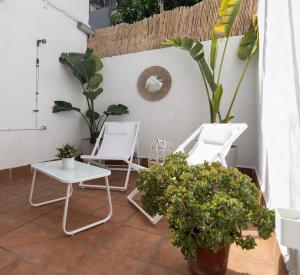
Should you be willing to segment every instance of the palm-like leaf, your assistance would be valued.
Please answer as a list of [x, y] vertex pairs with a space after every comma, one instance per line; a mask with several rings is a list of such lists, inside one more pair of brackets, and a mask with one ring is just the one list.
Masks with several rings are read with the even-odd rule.
[[258, 48], [259, 40], [258, 27], [258, 23], [257, 16], [253, 16], [252, 24], [248, 32], [244, 34], [244, 35], [239, 45], [238, 56], [241, 60], [246, 60], [244, 59], [250, 58], [255, 54]]
[[210, 66], [213, 71], [215, 68], [217, 56], [218, 44], [218, 38], [215, 32], [213, 30], [211, 37], [211, 41], [210, 58]]
[[87, 110], [86, 112], [86, 116], [90, 119], [97, 120], [100, 118], [100, 114], [97, 112], [91, 110]]
[[116, 104], [118, 105], [110, 105], [104, 113], [107, 115], [119, 115], [128, 114], [129, 112], [128, 107], [124, 105], [120, 104]]
[[75, 107], [70, 103], [65, 101], [54, 101], [55, 104], [52, 109], [52, 112], [55, 113], [67, 111], [75, 111], [80, 112], [80, 109]]
[[217, 87], [212, 100], [212, 107], [213, 109], [217, 114], [220, 110], [220, 106], [223, 93], [223, 88], [221, 84], [220, 83]]
[[219, 18], [216, 22], [214, 27], [214, 31], [227, 37], [229, 36], [234, 23], [236, 17], [240, 8], [242, 1], [243, 0], [223, 0], [218, 10], [218, 14]]
[[103, 65], [99, 58], [94, 55], [92, 49], [88, 48], [84, 54], [78, 53], [62, 53], [59, 59], [59, 61], [63, 64], [67, 66], [72, 70], [73, 74], [81, 83], [82, 84], [89, 83], [90, 79], [96, 75], [94, 74], [99, 74], [99, 72], [103, 67]]
[[214, 81], [212, 72], [204, 57], [203, 44], [199, 42], [187, 37], [182, 39], [178, 37], [164, 40], [161, 44], [168, 47], [174, 46], [184, 50], [188, 51], [191, 56], [198, 64], [204, 75], [206, 80], [210, 86], [211, 90], [214, 90], [216, 86]]

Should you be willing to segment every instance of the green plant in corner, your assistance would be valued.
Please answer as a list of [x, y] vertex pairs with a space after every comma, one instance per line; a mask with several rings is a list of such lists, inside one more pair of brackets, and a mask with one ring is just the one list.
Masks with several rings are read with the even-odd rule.
[[273, 211], [259, 205], [259, 191], [251, 179], [234, 168], [222, 167], [220, 163], [206, 163], [194, 166], [188, 165], [186, 154], [179, 153], [168, 156], [164, 164], [155, 164], [140, 172], [140, 178], [137, 184], [138, 189], [143, 191], [142, 201], [145, 211], [151, 215], [158, 213], [166, 216], [171, 234], [171, 240], [174, 245], [181, 248], [182, 254], [189, 260], [195, 259], [197, 250], [201, 248], [215, 253], [233, 243], [245, 249], [253, 249], [256, 245], [255, 238], [244, 231], [251, 225], [257, 228], [259, 236], [264, 239], [268, 239], [273, 231], [275, 224], [275, 219]]
[[[221, 78], [225, 57], [232, 28], [239, 11], [242, 1], [243, 0], [223, 0], [218, 10], [218, 20], [216, 21], [211, 34], [211, 42], [209, 63], [206, 60], [203, 48], [203, 44], [190, 38], [179, 38], [181, 37], [166, 39], [161, 43], [165, 46], [174, 46], [189, 52], [192, 57], [197, 63], [199, 67], [201, 75], [204, 81], [207, 96], [209, 105], [211, 123], [217, 122], [217, 118], [220, 123], [226, 123], [233, 119], [231, 112], [239, 90], [245, 75], [251, 59], [258, 49], [258, 34], [257, 19], [255, 16], [249, 30], [243, 37], [239, 46], [238, 55], [241, 60], [247, 60], [244, 68], [233, 94], [228, 110], [223, 118], [220, 109], [223, 93], [223, 87], [221, 83]], [[225, 43], [221, 57], [220, 65], [216, 67], [217, 61], [216, 63], [219, 47], [218, 36], [226, 38]]]
[[88, 110], [84, 113], [78, 108], [73, 106], [71, 103], [60, 100], [54, 101], [55, 105], [53, 107], [52, 112], [55, 113], [69, 111], [73, 111], [77, 112], [81, 115], [88, 126], [90, 134], [90, 142], [95, 143], [103, 124], [110, 115], [121, 115], [130, 113], [125, 105], [119, 104], [115, 105], [111, 105], [101, 114], [95, 111], [95, 100], [103, 91], [102, 85], [103, 79], [101, 72], [103, 65], [101, 61], [97, 56], [93, 54], [93, 50], [88, 48], [84, 54], [80, 53], [62, 53], [59, 59], [60, 62], [68, 67], [72, 70], [74, 76], [79, 80], [82, 87], [83, 93], [86, 99]]

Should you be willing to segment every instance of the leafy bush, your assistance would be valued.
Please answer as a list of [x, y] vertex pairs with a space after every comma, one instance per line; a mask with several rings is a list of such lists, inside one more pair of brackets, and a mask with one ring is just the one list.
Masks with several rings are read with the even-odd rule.
[[141, 177], [137, 185], [139, 190], [143, 191], [142, 203], [146, 211], [151, 215], [158, 213], [166, 216], [168, 221], [173, 245], [180, 247], [185, 258], [190, 260], [195, 258], [197, 249], [202, 248], [216, 252], [230, 244], [235, 243], [245, 249], [251, 249], [256, 246], [255, 239], [250, 235], [243, 236], [243, 231], [251, 224], [257, 228], [259, 236], [264, 239], [269, 238], [274, 228], [274, 212], [259, 205], [259, 191], [249, 177], [241, 173], [237, 169], [223, 167], [218, 162], [210, 164], [206, 163], [190, 167], [186, 161], [187, 155], [179, 153], [168, 157], [164, 165], [154, 164], [140, 173]]
[[66, 144], [61, 147], [62, 148], [57, 148], [58, 154], [56, 156], [59, 158], [72, 158], [76, 156], [77, 154], [77, 150], [73, 145], [69, 144]]
[[[117, 11], [112, 17], [112, 23], [115, 25], [121, 23], [127, 23], [131, 24], [137, 21], [142, 20], [160, 12], [160, 0], [152, 1], [154, 0], [117, 0]], [[165, 10], [171, 10], [177, 7], [182, 6], [191, 6], [197, 3], [203, 1], [201, 0], [162, 0], [163, 5]]]

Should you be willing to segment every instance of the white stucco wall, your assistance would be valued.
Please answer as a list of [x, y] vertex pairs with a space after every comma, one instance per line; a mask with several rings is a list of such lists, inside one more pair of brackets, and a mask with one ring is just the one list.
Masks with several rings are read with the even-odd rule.
[[[0, 1], [0, 31], [1, 35], [0, 52], [1, 60], [0, 73], [1, 77], [0, 84], [0, 128], [22, 128], [35, 127], [35, 116], [32, 111], [35, 106], [35, 73], [36, 39], [46, 38], [48, 44], [40, 46], [40, 68], [39, 125], [47, 125], [47, 131], [40, 131], [0, 132], [0, 169], [19, 166], [42, 160], [52, 159], [56, 152], [55, 148], [66, 142], [78, 144], [82, 136], [82, 123], [80, 118], [74, 114], [52, 114], [51, 108], [55, 99], [63, 99], [71, 102], [76, 106], [81, 107], [84, 103], [78, 83], [72, 75], [65, 67], [57, 61], [62, 52], [70, 51], [83, 52], [86, 47], [86, 35], [76, 28], [76, 22], [64, 14], [47, 5], [47, 1], [39, 0], [21, 1], [15, 0]], [[88, 1], [84, 0], [73, 1], [69, 0], [50, 0], [57, 6], [76, 18], [86, 23], [88, 22]]]
[[[174, 143], [175, 147], [181, 143], [198, 127], [203, 123], [209, 122], [209, 116], [207, 100], [202, 79], [197, 65], [191, 58], [188, 53], [175, 48], [166, 48], [155, 50], [118, 56], [103, 59], [104, 65], [104, 92], [98, 101], [97, 108], [101, 110], [105, 109], [109, 104], [120, 103], [127, 105], [130, 110], [130, 115], [121, 117], [111, 117], [110, 120], [132, 120], [141, 122], [140, 138], [141, 156], [147, 157], [151, 142], [157, 137], [164, 138]], [[238, 165], [246, 167], [256, 167], [256, 140], [257, 134], [256, 123], [256, 115], [257, 109], [256, 105], [257, 79], [256, 73], [257, 65], [257, 60], [253, 59], [243, 83], [233, 111], [235, 117], [234, 122], [246, 122], [249, 126], [248, 130], [242, 135], [236, 144], [240, 146]], [[173, 83], [169, 94], [159, 102], [150, 102], [143, 99], [137, 91], [137, 81], [141, 72], [148, 67], [155, 65], [164, 66], [171, 75]], [[228, 46], [229, 50], [226, 57], [222, 79], [224, 90], [223, 107], [227, 107], [243, 68], [244, 63], [237, 58], [236, 54], [240, 37], [232, 37]], [[206, 51], [208, 51], [209, 43], [205, 42]]]

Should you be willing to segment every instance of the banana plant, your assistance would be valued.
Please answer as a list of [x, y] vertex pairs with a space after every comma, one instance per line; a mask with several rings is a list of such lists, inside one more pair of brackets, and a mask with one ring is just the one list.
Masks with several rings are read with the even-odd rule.
[[224, 119], [224, 122], [229, 122], [233, 117], [231, 114], [232, 109], [242, 82], [247, 71], [250, 62], [252, 57], [255, 55], [258, 50], [259, 42], [259, 38], [258, 21], [257, 16], [253, 16], [252, 23], [250, 28], [248, 32], [245, 33], [239, 45], [238, 53], [238, 57], [242, 60], [247, 60], [240, 78], [236, 87], [230, 104], [228, 110]]
[[129, 112], [127, 107], [121, 104], [114, 105], [110, 105], [107, 110], [100, 114], [95, 111], [94, 103], [96, 99], [103, 91], [102, 84], [103, 80], [103, 76], [100, 71], [103, 67], [101, 60], [97, 56], [93, 54], [93, 50], [88, 48], [84, 54], [80, 53], [62, 53], [59, 59], [60, 62], [70, 68], [73, 74], [79, 81], [82, 87], [83, 93], [86, 99], [88, 109], [84, 114], [79, 108], [75, 107], [70, 103], [65, 101], [59, 100], [54, 101], [54, 105], [52, 109], [53, 113], [72, 111], [78, 112], [81, 115], [88, 126], [90, 133], [90, 142], [95, 143], [103, 124], [110, 115], [119, 115], [128, 114]]
[[217, 88], [212, 71], [205, 58], [203, 48], [203, 44], [190, 38], [184, 38], [182, 39], [178, 37], [176, 38], [167, 39], [162, 42], [163, 45], [169, 47], [174, 46], [187, 51], [191, 56], [197, 63], [204, 81], [206, 93], [209, 105], [211, 122], [213, 124], [216, 120], [217, 115], [219, 111], [220, 101], [220, 96], [222, 92], [222, 88], [217, 89]]
[[[251, 28], [244, 36], [240, 44], [238, 55], [242, 60], [248, 59], [242, 75], [234, 92], [230, 106], [224, 118], [223, 119], [220, 110], [223, 93], [223, 87], [221, 83], [221, 76], [229, 39], [235, 20], [241, 6], [242, 0], [223, 0], [218, 10], [218, 17], [211, 33], [211, 41], [209, 62], [206, 61], [205, 55], [203, 49], [203, 44], [190, 38], [172, 38], [164, 40], [162, 44], [167, 47], [174, 46], [189, 52], [191, 56], [197, 63], [204, 81], [207, 96], [209, 105], [211, 123], [215, 123], [218, 117], [219, 123], [228, 123], [233, 117], [231, 114], [232, 107], [234, 103], [239, 89], [248, 67], [251, 58], [257, 50], [258, 44], [258, 35], [257, 20], [254, 19]], [[224, 37], [226, 40], [222, 53], [220, 65], [217, 68], [216, 63], [219, 48], [218, 37]]]

